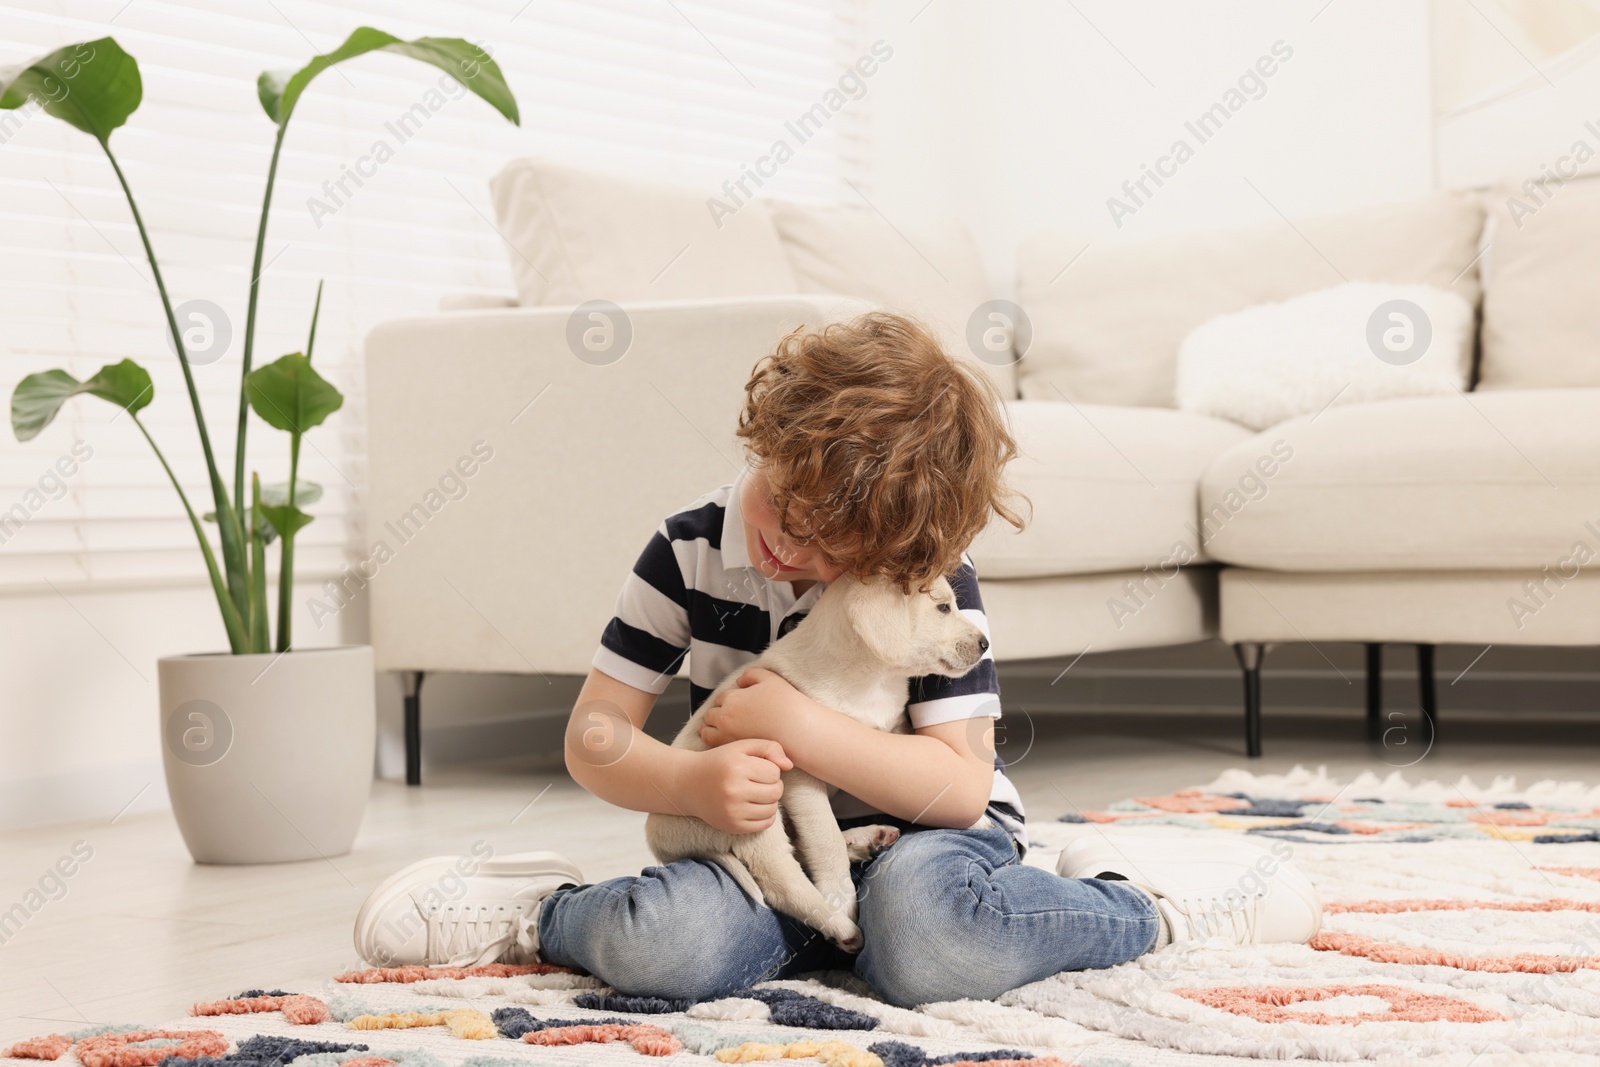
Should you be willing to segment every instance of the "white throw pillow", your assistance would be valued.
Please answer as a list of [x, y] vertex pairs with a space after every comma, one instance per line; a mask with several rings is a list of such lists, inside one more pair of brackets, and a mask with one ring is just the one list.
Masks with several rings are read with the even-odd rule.
[[1433, 286], [1356, 282], [1213, 318], [1190, 332], [1178, 348], [1176, 389], [1180, 409], [1223, 418], [1259, 430], [1300, 415], [1315, 414], [1336, 399], [1341, 404], [1397, 397], [1448, 393], [1466, 388], [1470, 367], [1474, 311], [1460, 294]]

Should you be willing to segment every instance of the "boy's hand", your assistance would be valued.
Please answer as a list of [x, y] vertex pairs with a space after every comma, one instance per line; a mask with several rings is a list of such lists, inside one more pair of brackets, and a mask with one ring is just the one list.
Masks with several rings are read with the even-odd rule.
[[732, 741], [763, 738], [787, 744], [788, 739], [807, 736], [807, 718], [817, 705], [774, 671], [752, 666], [737, 678], [737, 687], [719, 694], [712, 707], [707, 709], [700, 732], [701, 741], [714, 749]]
[[792, 769], [793, 764], [778, 743], [769, 740], [755, 739], [731, 742], [696, 754], [696, 769], [683, 785], [685, 810], [718, 829], [735, 834], [753, 833], [768, 828], [777, 817], [779, 801], [782, 795], [781, 771]]

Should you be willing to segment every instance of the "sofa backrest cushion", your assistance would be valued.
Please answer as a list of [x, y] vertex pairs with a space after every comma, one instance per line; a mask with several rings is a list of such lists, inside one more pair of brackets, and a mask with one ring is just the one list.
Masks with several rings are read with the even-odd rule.
[[1567, 386], [1600, 386], [1600, 305], [1593, 288], [1600, 275], [1600, 178], [1586, 178], [1551, 187], [1537, 198], [1520, 187], [1501, 187], [1490, 193], [1490, 247], [1485, 257], [1485, 279], [1479, 388], [1533, 388]]
[[799, 290], [763, 201], [748, 201], [734, 213], [714, 220], [704, 191], [582, 170], [537, 159], [512, 160], [490, 183], [500, 230], [509, 246], [508, 253], [520, 302], [525, 305], [571, 305], [598, 298], [616, 302], [792, 294]]
[[1010, 352], [980, 360], [967, 341], [968, 321], [991, 296], [977, 244], [965, 226], [953, 219], [917, 227], [895, 227], [871, 209], [812, 205], [771, 200], [771, 214], [801, 292], [846, 295], [917, 318], [933, 329], [949, 354], [970, 358], [985, 370], [1007, 400], [1017, 396], [1015, 370]]
[[1422, 199], [1286, 224], [1283, 220], [1245, 229], [1194, 234], [1146, 242], [1102, 245], [1051, 233], [1024, 241], [1018, 252], [1018, 300], [1031, 319], [1034, 340], [1019, 364], [1022, 397], [1145, 406], [1173, 406], [1177, 349], [1191, 330], [1217, 316], [1350, 281], [1411, 282], [1451, 288], [1475, 307], [1479, 292], [1475, 264], [1483, 219], [1482, 203], [1470, 194], [1446, 192]]

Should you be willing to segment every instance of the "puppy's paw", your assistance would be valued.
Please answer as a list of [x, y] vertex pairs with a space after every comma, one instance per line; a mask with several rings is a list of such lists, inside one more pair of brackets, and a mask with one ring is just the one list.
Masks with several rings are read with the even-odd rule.
[[871, 858], [886, 850], [898, 840], [900, 832], [897, 828], [886, 825], [875, 824], [848, 829], [842, 832], [849, 857], [852, 862], [860, 862]]
[[855, 923], [840, 919], [829, 924], [828, 929], [824, 931], [826, 935], [832, 941], [842, 950], [851, 954], [859, 953], [864, 945], [864, 938], [859, 928]]

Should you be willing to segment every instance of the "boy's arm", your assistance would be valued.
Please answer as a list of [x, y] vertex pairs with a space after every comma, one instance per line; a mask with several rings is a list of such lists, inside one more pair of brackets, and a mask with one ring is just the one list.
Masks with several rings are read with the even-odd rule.
[[748, 833], [767, 828], [776, 817], [782, 790], [780, 772], [794, 766], [777, 742], [752, 738], [703, 753], [675, 748], [652, 738], [641, 729], [658, 695], [633, 687], [592, 667], [570, 717], [565, 740], [566, 767], [573, 778], [588, 791], [614, 805], [640, 811], [694, 816], [730, 833]]
[[651, 537], [623, 584], [614, 615], [605, 628], [589, 674], [571, 716], [565, 742], [566, 765], [573, 778], [592, 793], [616, 805], [648, 812], [691, 815], [730, 833], [747, 833], [767, 828], [776, 817], [781, 788], [780, 773], [793, 766], [778, 744], [770, 740], [749, 740], [722, 752], [693, 752], [673, 748], [648, 736], [640, 728], [691, 646], [689, 602], [694, 583], [691, 560], [677, 558], [665, 522]]
[[686, 751], [670, 748], [642, 731], [658, 695], [626, 684], [592, 667], [569, 718], [565, 739], [565, 761], [570, 776], [588, 791], [614, 805], [640, 811], [671, 811], [672, 781], [680, 774]]

